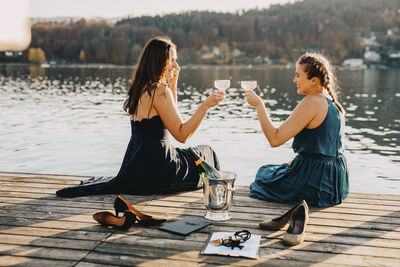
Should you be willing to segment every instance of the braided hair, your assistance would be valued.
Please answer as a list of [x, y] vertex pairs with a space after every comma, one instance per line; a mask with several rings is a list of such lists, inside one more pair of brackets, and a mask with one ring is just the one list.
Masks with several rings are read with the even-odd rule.
[[339, 110], [341, 114], [345, 114], [345, 110], [337, 100], [337, 88], [336, 77], [334, 73], [334, 69], [332, 65], [327, 58], [323, 55], [319, 53], [311, 52], [307, 52], [298, 59], [297, 64], [305, 65], [305, 69], [304, 69], [307, 74], [308, 79], [315, 77], [319, 78], [322, 86], [326, 89], [332, 99], [332, 101]]

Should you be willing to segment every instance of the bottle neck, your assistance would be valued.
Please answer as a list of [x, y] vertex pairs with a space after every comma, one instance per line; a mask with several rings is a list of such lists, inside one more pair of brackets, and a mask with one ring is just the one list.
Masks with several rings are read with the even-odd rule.
[[203, 162], [203, 159], [202, 158], [198, 158], [200, 159], [195, 160], [195, 165], [197, 166]]

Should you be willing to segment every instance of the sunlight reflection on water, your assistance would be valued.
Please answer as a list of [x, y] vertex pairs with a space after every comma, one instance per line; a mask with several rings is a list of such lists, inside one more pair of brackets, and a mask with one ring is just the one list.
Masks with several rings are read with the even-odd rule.
[[[43, 69], [37, 67], [0, 65], [0, 126], [0, 170], [8, 171], [92, 175], [114, 175], [118, 172], [130, 135], [129, 117], [121, 110], [126, 88], [133, 68], [55, 68]], [[285, 119], [301, 98], [296, 93], [292, 80], [293, 70], [269, 68], [219, 67], [203, 67], [183, 68], [180, 76], [179, 107], [183, 118], [187, 119], [212, 90], [213, 80], [231, 78], [231, 88], [227, 90], [228, 97], [223, 104], [211, 110], [195, 135], [184, 145], [173, 141], [176, 146], [183, 147], [200, 144], [210, 144], [217, 152], [223, 169], [238, 173], [237, 185], [249, 185], [253, 180], [260, 165], [287, 162], [294, 157], [291, 147], [291, 141], [277, 148], [270, 148], [257, 121], [255, 109], [245, 103], [243, 91], [239, 84], [239, 80], [257, 80], [259, 85], [257, 92], [264, 98], [273, 120], [277, 125]], [[340, 72], [339, 77], [343, 91], [343, 104], [347, 112], [346, 129], [346, 154], [350, 170], [351, 192], [399, 193], [400, 185], [399, 167], [400, 157], [399, 141], [400, 123], [398, 116], [400, 109], [399, 70], [361, 70]]]

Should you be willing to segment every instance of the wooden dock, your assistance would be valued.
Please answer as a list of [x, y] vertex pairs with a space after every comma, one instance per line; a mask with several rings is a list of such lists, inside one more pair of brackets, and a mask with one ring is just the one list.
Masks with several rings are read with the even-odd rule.
[[[201, 230], [184, 237], [161, 231], [156, 227], [134, 226], [127, 231], [117, 230], [101, 226], [92, 219], [92, 213], [103, 210], [113, 211], [114, 195], [106, 195], [64, 199], [55, 196], [55, 191], [68, 185], [77, 184], [88, 177], [0, 172], [0, 266], [135, 266], [211, 266], [218, 265], [253, 266], [400, 266], [400, 195], [385, 195], [352, 193], [346, 201], [338, 206], [330, 208], [310, 208], [310, 218], [304, 243], [293, 247], [286, 247], [281, 240], [284, 231], [266, 231], [258, 229], [258, 222], [268, 218], [272, 218], [285, 212], [290, 206], [248, 198], [248, 187], [240, 187], [235, 194], [232, 210], [232, 219], [224, 222], [216, 222]], [[205, 211], [202, 202], [202, 191], [196, 191], [167, 195], [135, 196], [124, 195], [138, 210], [172, 220], [183, 217], [202, 217]], [[210, 233], [216, 231], [233, 232], [247, 228], [251, 233], [262, 235], [259, 260], [218, 256], [204, 256], [199, 254]]]

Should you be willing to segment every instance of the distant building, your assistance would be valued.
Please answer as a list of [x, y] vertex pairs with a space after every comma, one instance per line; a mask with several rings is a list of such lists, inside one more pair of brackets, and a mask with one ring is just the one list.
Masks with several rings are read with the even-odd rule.
[[233, 57], [238, 57], [242, 54], [240, 50], [236, 48], [234, 49], [233, 49], [232, 53]]
[[389, 28], [387, 31], [387, 35], [390, 36], [395, 35], [399, 35], [400, 33], [400, 31], [398, 27], [391, 27], [393, 28]]
[[366, 51], [363, 56], [363, 59], [367, 62], [376, 63], [380, 61], [381, 59], [381, 58], [380, 54], [375, 51]]
[[369, 47], [377, 47], [381, 45], [376, 41], [376, 36], [374, 34], [370, 34], [373, 35], [369, 38], [361, 38], [361, 43], [364, 48]]
[[398, 59], [396, 60], [400, 59], [400, 51], [395, 51], [397, 52], [393, 52], [389, 53], [389, 58], [392, 59]]
[[217, 56], [219, 56], [220, 52], [219, 48], [215, 46], [212, 48], [212, 52]]
[[215, 55], [213, 52], [206, 52], [202, 54], [201, 57], [201, 58], [205, 60], [212, 59], [216, 56]]
[[272, 60], [270, 58], [266, 57], [264, 57], [263, 61], [264, 59], [264, 63], [268, 64], [272, 64]]
[[263, 58], [259, 55], [255, 57], [254, 57], [252, 61], [256, 64], [259, 64], [263, 62]]
[[4, 52], [5, 56], [9, 57], [22, 56], [22, 51], [6, 51]]
[[400, 51], [393, 51], [389, 53], [389, 65], [393, 66], [394, 67], [400, 67]]
[[361, 69], [366, 67], [363, 62], [363, 59], [361, 58], [351, 58], [344, 60], [344, 61], [342, 65], [345, 67]]

